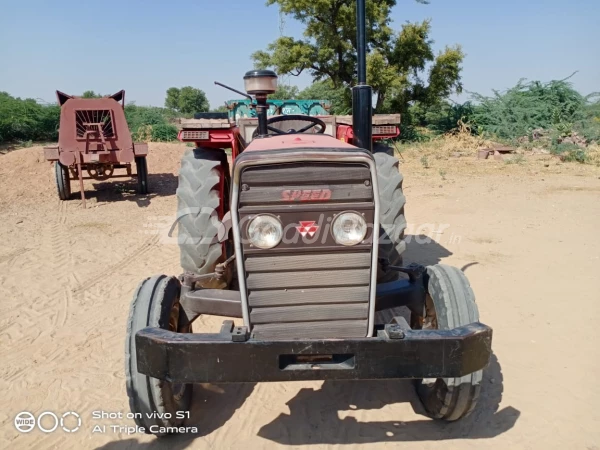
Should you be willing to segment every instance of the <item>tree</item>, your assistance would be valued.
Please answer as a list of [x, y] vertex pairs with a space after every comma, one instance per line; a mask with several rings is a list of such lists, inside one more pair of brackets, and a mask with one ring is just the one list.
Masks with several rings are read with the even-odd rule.
[[208, 112], [210, 108], [205, 92], [201, 90], [190, 86], [187, 86], [179, 89], [174, 87], [169, 88], [166, 93], [165, 103], [165, 107], [176, 111], [183, 114], [193, 114], [199, 112]]
[[97, 94], [92, 90], [87, 90], [82, 94], [82, 98], [87, 98], [85, 99], [94, 98], [100, 98], [103, 96], [99, 94]]
[[178, 88], [172, 87], [166, 90], [165, 107], [166, 107], [173, 110], [178, 110], [179, 106], [179, 97], [180, 89]]
[[288, 100], [297, 98], [298, 94], [299, 94], [299, 90], [297, 86], [282, 84], [278, 84], [278, 88], [277, 88], [276, 92], [268, 96], [269, 99], [278, 100]]
[[317, 81], [300, 92], [297, 97], [298, 99], [315, 100], [327, 100], [331, 102], [330, 114], [337, 115], [345, 115], [351, 113], [351, 91], [344, 86], [342, 86], [335, 88], [330, 80], [324, 81]]
[[210, 112], [223, 113], [227, 113], [228, 111], [227, 106], [225, 105], [221, 105], [219, 106], [211, 109]]
[[[435, 55], [432, 48], [433, 42], [429, 36], [431, 28], [430, 21], [404, 24], [400, 32], [394, 32], [390, 26], [390, 13], [397, 0], [373, 0], [367, 2], [367, 44], [369, 52], [367, 60], [367, 78], [377, 96], [376, 107], [378, 111], [387, 110], [405, 111], [411, 102], [418, 101], [428, 104], [434, 103], [454, 92], [461, 92], [462, 86], [460, 80], [461, 65], [464, 55], [460, 46], [449, 47]], [[277, 4], [282, 12], [305, 24], [304, 39], [283, 36], [267, 46], [266, 51], [257, 51], [252, 56], [258, 68], [272, 67], [281, 74], [298, 75], [307, 70], [316, 82], [328, 80], [334, 89], [351, 87], [356, 81], [356, 23], [355, 0], [267, 0], [267, 5]], [[416, 0], [420, 3], [428, 3], [422, 0]], [[429, 73], [424, 73], [429, 66]]]

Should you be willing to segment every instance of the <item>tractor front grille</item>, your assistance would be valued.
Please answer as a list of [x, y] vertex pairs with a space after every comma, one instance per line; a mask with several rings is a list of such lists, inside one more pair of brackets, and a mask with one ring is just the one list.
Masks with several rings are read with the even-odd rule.
[[[315, 338], [341, 338], [366, 336], [368, 329], [369, 302], [372, 255], [372, 235], [371, 230], [363, 243], [351, 248], [335, 243], [329, 228], [335, 215], [344, 211], [356, 211], [364, 214], [368, 223], [372, 223], [374, 208], [373, 192], [369, 167], [360, 164], [316, 163], [294, 163], [246, 168], [241, 174], [239, 212], [243, 245], [245, 279], [250, 319], [253, 335], [260, 339]], [[253, 248], [248, 244], [245, 224], [250, 222], [252, 215], [267, 213], [278, 216], [284, 226], [284, 240], [275, 249], [265, 250]], [[302, 221], [314, 222], [319, 231], [312, 237], [299, 235], [298, 227]]]

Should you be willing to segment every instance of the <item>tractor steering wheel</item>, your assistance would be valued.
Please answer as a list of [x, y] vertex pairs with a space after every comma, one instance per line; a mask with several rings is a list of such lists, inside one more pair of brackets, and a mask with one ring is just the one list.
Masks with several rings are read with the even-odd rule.
[[[280, 135], [303, 133], [318, 125], [320, 127], [317, 131], [318, 134], [322, 134], [325, 132], [326, 126], [325, 122], [318, 118], [313, 116], [303, 115], [282, 115], [268, 118], [267, 123], [267, 129], [275, 134]], [[311, 122], [310, 124], [298, 130], [290, 129], [286, 131], [270, 126], [272, 124], [285, 121], [302, 121]]]

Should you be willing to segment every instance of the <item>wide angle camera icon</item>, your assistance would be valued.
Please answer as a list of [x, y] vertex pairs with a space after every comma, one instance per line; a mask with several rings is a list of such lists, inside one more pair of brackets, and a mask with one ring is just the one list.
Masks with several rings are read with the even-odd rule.
[[[26, 411], [16, 414], [14, 421], [15, 428], [22, 433], [29, 433], [37, 426], [42, 432], [47, 433], [54, 432], [60, 426], [63, 431], [69, 433], [76, 432], [80, 428], [82, 423], [80, 415], [73, 411], [68, 411], [64, 413], [60, 417], [50, 411], [46, 411], [39, 414], [37, 418], [31, 413]], [[70, 416], [73, 416], [76, 425], [69, 427], [64, 420]], [[42, 425], [42, 419], [49, 416], [50, 426], [46, 426]]]
[[36, 420], [32, 413], [24, 411], [16, 415], [14, 422], [15, 428], [19, 431], [23, 433], [27, 433], [31, 431], [35, 428]]

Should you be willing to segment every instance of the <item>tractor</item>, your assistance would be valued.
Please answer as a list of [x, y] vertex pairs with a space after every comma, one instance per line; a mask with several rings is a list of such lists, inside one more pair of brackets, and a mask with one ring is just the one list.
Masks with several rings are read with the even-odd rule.
[[[177, 224], [182, 274], [178, 276], [160, 275], [146, 278], [135, 291], [128, 320], [125, 352], [126, 384], [132, 416], [140, 430], [160, 436], [181, 432], [191, 403], [193, 383], [249, 383], [274, 381], [412, 379], [426, 412], [434, 418], [453, 422], [466, 416], [475, 408], [481, 387], [482, 372], [491, 358], [492, 329], [480, 322], [473, 292], [462, 270], [444, 265], [403, 264], [405, 222], [403, 184], [397, 159], [382, 145], [373, 145], [372, 89], [366, 82], [365, 0], [357, 0], [358, 83], [353, 89], [352, 142], [339, 138], [321, 117], [305, 115], [267, 116], [267, 96], [276, 90], [277, 74], [268, 70], [252, 70], [244, 76], [245, 89], [256, 109], [256, 128], [249, 143], [241, 130], [218, 117], [201, 119], [203, 129], [182, 129], [181, 138], [206, 143], [184, 154], [179, 175]], [[228, 317], [214, 332], [193, 332], [194, 321], [203, 314]], [[226, 152], [217, 146], [219, 141], [232, 143], [231, 166]]]
[[[225, 102], [227, 112], [196, 113], [193, 119], [181, 119], [178, 140], [187, 143], [194, 143], [197, 148], [212, 148], [222, 150], [230, 149], [234, 160], [245, 149], [249, 142], [258, 137], [258, 114], [259, 106], [251, 96], [219, 82], [214, 83], [248, 98], [244, 100], [232, 100]], [[354, 144], [353, 117], [349, 115], [330, 116], [331, 102], [323, 100], [274, 100], [266, 99], [266, 114], [269, 121], [269, 125], [287, 132], [294, 129], [295, 125], [305, 126], [307, 122], [304, 116], [316, 116], [325, 124], [325, 131], [312, 127], [302, 132], [310, 134], [327, 134], [347, 143]], [[393, 148], [383, 145], [384, 141], [396, 138], [400, 133], [400, 114], [377, 114], [372, 117], [372, 140], [376, 151], [386, 151], [393, 156]], [[269, 77], [273, 72], [266, 72]], [[255, 71], [255, 75], [260, 73]]]

